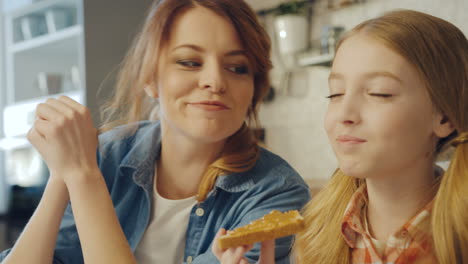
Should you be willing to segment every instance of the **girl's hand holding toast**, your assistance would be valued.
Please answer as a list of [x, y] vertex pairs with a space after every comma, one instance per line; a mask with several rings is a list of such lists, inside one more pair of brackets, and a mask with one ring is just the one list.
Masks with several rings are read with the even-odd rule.
[[[212, 251], [214, 254], [222, 264], [247, 264], [249, 263], [244, 256], [246, 252], [250, 251], [253, 247], [253, 245], [249, 245], [241, 246], [235, 248], [221, 249], [219, 246], [219, 237], [226, 234], [226, 229], [220, 229], [215, 237], [214, 242], [212, 247]], [[274, 240], [270, 240], [262, 242], [261, 247], [261, 251], [259, 260], [257, 264], [275, 264], [275, 244]]]

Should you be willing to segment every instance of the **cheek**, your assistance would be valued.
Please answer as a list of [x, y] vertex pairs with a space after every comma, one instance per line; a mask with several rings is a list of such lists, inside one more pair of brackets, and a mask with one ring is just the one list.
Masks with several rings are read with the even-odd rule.
[[194, 79], [187, 76], [182, 78], [180, 75], [169, 72], [164, 76], [166, 77], [161, 78], [159, 83], [158, 88], [162, 101], [172, 101], [176, 100], [180, 97], [187, 94], [189, 92], [195, 87], [196, 87], [197, 83]]
[[336, 119], [333, 113], [334, 113], [330, 106], [328, 106], [328, 108], [325, 114], [324, 121], [323, 125], [327, 134], [329, 138], [332, 136], [332, 132]]
[[253, 82], [249, 81], [247, 82], [238, 82], [234, 83], [229, 87], [233, 87], [234, 92], [233, 94], [236, 99], [238, 105], [243, 109], [246, 111], [252, 102], [253, 97], [254, 93], [254, 87]]
[[381, 136], [379, 137], [387, 142], [389, 147], [401, 149], [412, 148], [420, 148], [422, 143], [421, 140], [430, 134], [430, 128], [424, 115], [410, 109], [406, 109], [405, 107], [390, 110], [383, 113], [373, 115], [373, 130]]

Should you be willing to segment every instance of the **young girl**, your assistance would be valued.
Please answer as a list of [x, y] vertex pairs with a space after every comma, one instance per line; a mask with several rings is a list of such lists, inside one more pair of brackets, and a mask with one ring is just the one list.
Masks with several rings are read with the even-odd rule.
[[[441, 263], [445, 264], [468, 263], [468, 41], [462, 32], [451, 24], [441, 19], [417, 11], [402, 10], [388, 13], [380, 17], [366, 21], [357, 26], [342, 39], [338, 47], [329, 78], [330, 100], [325, 122], [326, 131], [339, 162], [339, 169], [324, 190], [302, 210], [307, 229], [297, 235], [293, 250], [294, 263], [351, 263], [355, 264], [380, 263], [404, 264], [409, 263]], [[449, 169], [445, 172], [435, 164], [438, 153], [453, 145], [455, 151]], [[221, 251], [217, 250], [219, 258], [234, 250]], [[262, 255], [272, 254], [271, 249]], [[238, 258], [241, 250], [232, 259]]]
[[[123, 114], [122, 118], [107, 124], [103, 129], [108, 131], [100, 136], [97, 156], [98, 139], [87, 109], [66, 97], [51, 99], [37, 107], [37, 119], [28, 136], [31, 142], [39, 151], [49, 167], [51, 175], [41, 202], [13, 249], [2, 254], [3, 263], [149, 263], [218, 263], [210, 248], [216, 232], [220, 228], [232, 229], [244, 225], [274, 209], [284, 211], [302, 208], [309, 199], [308, 188], [299, 175], [281, 158], [259, 147], [247, 124], [255, 119], [259, 103], [269, 87], [268, 79], [270, 43], [266, 33], [257, 21], [255, 14], [243, 0], [160, 0], [154, 2], [141, 32], [125, 61], [120, 77], [115, 97], [107, 109], [110, 114]], [[288, 254], [292, 241], [290, 237], [277, 241], [276, 262], [289, 263]], [[138, 122], [154, 109], [155, 102], [159, 102], [159, 122]], [[246, 256], [253, 261], [258, 259], [260, 250], [254, 249]], [[116, 124], [128, 124], [116, 128]]]

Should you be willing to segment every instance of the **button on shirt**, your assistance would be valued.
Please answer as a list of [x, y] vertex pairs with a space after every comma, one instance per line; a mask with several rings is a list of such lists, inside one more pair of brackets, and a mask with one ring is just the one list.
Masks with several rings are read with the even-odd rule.
[[201, 208], [197, 208], [195, 212], [197, 216], [201, 216], [200, 217], [204, 215], [204, 210]]
[[352, 250], [352, 264], [400, 264], [415, 263], [434, 264], [438, 263], [432, 245], [432, 236], [424, 230], [419, 227], [427, 221], [430, 221], [430, 215], [434, 201], [430, 202], [398, 231], [387, 240], [381, 254], [378, 250], [366, 228], [366, 223], [363, 217], [366, 213], [361, 210], [366, 210], [367, 196], [366, 186], [362, 185], [354, 194], [351, 199], [345, 212], [342, 224], [342, 234], [346, 242]]
[[[295, 170], [280, 157], [262, 148], [259, 158], [253, 168], [246, 172], [219, 176], [213, 189], [202, 203], [195, 205], [203, 210], [191, 210], [187, 228], [184, 252], [184, 263], [203, 264], [220, 263], [211, 251], [213, 239], [220, 228], [231, 229], [245, 225], [275, 209], [280, 211], [299, 210], [310, 200], [309, 188]], [[107, 186], [123, 231], [133, 251], [138, 246], [149, 223], [151, 209], [154, 172], [154, 164], [158, 160], [161, 147], [160, 122], [141, 122], [120, 127], [100, 135], [97, 160]], [[68, 264], [83, 263], [81, 247], [71, 208], [69, 205], [61, 222], [54, 255], [54, 263], [64, 263]], [[292, 243], [292, 236], [276, 239], [275, 259], [277, 264], [289, 263], [289, 254]], [[258, 242], [253, 249], [245, 255], [251, 263], [259, 259], [259, 246]], [[8, 250], [0, 253], [0, 262], [8, 254]]]

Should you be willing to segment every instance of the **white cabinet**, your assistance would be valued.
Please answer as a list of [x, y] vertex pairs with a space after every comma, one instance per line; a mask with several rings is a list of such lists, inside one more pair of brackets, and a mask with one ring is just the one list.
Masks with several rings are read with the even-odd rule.
[[18, 104], [44, 101], [49, 96], [65, 93], [74, 97], [79, 96], [81, 102], [87, 105], [92, 112], [95, 123], [99, 123], [98, 113], [99, 107], [110, 93], [114, 86], [116, 69], [124, 57], [135, 35], [142, 24], [153, 0], [20, 0], [3, 0], [4, 7], [9, 6], [4, 12], [4, 35], [0, 40], [3, 41], [5, 60], [4, 64], [5, 72], [5, 81], [1, 84], [6, 90], [6, 102], [7, 107]]
[[[4, 80], [0, 79], [0, 89], [5, 89], [6, 98], [0, 98], [0, 104], [5, 101], [6, 107], [2, 109], [4, 138], [0, 138], [0, 148], [6, 161], [0, 160], [0, 199], [2, 194], [1, 182], [3, 171], [10, 183], [27, 185], [34, 183], [35, 175], [42, 173], [24, 153], [33, 153], [33, 149], [25, 137], [34, 120], [35, 108], [38, 103], [45, 101], [47, 97], [65, 94], [85, 104], [91, 111], [95, 125], [99, 125], [99, 107], [114, 88], [115, 73], [131, 44], [135, 35], [144, 21], [153, 0], [2, 0], [3, 4], [3, 34], [0, 38], [5, 59], [1, 61], [0, 69], [4, 68]], [[0, 214], [2, 208], [0, 203]]]
[[78, 16], [81, 6], [81, 0], [41, 0], [15, 9], [5, 14], [5, 38], [6, 75], [7, 105], [60, 93], [67, 93], [73, 91], [84, 91], [82, 86], [83, 80], [84, 61], [80, 59], [84, 57], [83, 42], [83, 26]]

